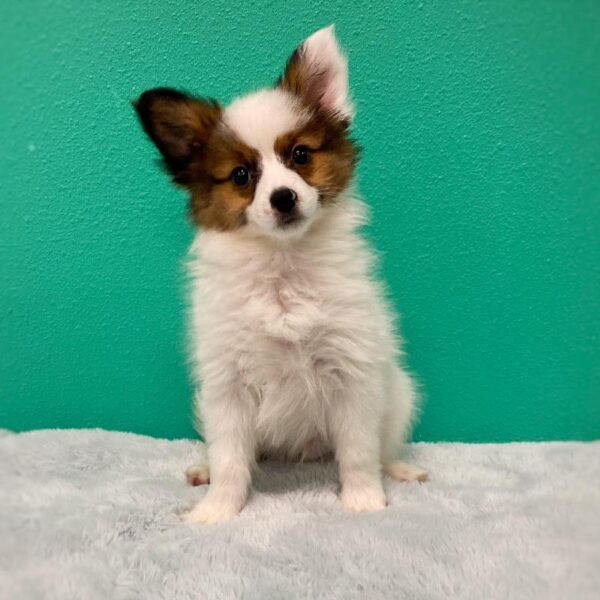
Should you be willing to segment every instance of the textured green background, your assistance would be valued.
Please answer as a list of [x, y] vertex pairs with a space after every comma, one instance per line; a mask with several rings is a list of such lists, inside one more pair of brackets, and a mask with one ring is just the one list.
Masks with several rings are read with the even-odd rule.
[[317, 28], [333, 21], [350, 56], [352, 83], [358, 109], [355, 134], [365, 149], [358, 182], [375, 215], [368, 234], [382, 254], [383, 272], [402, 316], [411, 365], [422, 381], [427, 400], [416, 438], [426, 440], [592, 439], [600, 434], [600, 271], [600, 2], [409, 2], [246, 2], [239, 4], [157, 1], [54, 2], [3, 3], [0, 13], [0, 252], [0, 426], [16, 429], [97, 426], [170, 437], [193, 435], [185, 357], [183, 259], [193, 231], [186, 221], [183, 195], [172, 187], [154, 163], [156, 154], [139, 129], [128, 101], [149, 86], [174, 85], [227, 101], [239, 92], [272, 82], [295, 45]]

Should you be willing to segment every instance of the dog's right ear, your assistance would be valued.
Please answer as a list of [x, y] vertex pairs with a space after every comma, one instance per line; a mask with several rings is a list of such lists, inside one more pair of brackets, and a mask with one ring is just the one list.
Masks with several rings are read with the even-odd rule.
[[213, 130], [220, 121], [222, 110], [217, 102], [193, 97], [171, 88], [156, 88], [143, 93], [133, 104], [144, 130], [162, 154], [166, 166], [176, 182], [182, 184], [189, 183], [189, 167], [192, 159], [201, 152]]

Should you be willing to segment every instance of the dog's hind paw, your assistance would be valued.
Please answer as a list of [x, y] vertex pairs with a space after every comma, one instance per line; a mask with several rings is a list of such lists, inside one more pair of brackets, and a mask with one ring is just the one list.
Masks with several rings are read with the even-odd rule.
[[393, 461], [395, 462], [388, 463], [383, 466], [383, 472], [395, 480], [401, 482], [409, 482], [416, 481], [420, 483], [427, 481], [429, 477], [428, 472], [416, 466], [400, 461]]
[[208, 484], [210, 480], [210, 473], [208, 465], [203, 463], [199, 463], [191, 466], [185, 471], [186, 479], [189, 484], [193, 486], [198, 486]]

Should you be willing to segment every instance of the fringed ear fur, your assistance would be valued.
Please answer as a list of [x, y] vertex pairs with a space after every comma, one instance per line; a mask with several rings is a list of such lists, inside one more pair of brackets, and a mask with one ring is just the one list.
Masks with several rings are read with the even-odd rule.
[[191, 161], [202, 150], [214, 128], [221, 118], [222, 110], [216, 101], [192, 97], [172, 88], [156, 88], [144, 92], [133, 104], [144, 130], [160, 151], [166, 166], [176, 182], [183, 184], [187, 183], [187, 171]]
[[278, 85], [284, 89], [300, 97], [307, 103], [325, 112], [338, 116], [342, 119], [350, 122], [354, 115], [354, 110], [349, 97], [348, 80], [348, 65], [347, 60], [340, 48], [336, 37], [333, 24], [316, 32], [303, 42], [292, 55], [288, 61], [283, 77], [279, 80]]

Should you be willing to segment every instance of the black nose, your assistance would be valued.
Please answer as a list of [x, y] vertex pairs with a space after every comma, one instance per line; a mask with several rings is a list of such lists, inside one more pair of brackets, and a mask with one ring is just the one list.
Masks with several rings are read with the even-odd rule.
[[297, 196], [295, 192], [288, 188], [279, 188], [272, 192], [270, 199], [270, 202], [273, 208], [279, 212], [284, 214], [289, 213], [294, 209], [296, 202]]

